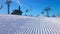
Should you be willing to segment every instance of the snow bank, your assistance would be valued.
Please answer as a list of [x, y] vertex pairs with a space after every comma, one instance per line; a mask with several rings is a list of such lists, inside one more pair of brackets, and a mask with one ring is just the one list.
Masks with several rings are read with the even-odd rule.
[[60, 32], [60, 18], [54, 17], [31, 17], [21, 16], [17, 15], [19, 16], [13, 15], [0, 15], [0, 34], [59, 34]]

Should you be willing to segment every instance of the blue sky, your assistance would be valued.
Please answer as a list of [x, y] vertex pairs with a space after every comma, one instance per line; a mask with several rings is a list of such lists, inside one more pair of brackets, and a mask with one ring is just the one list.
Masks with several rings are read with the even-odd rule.
[[[27, 14], [30, 15], [31, 14], [35, 16], [39, 14], [40, 16], [41, 14], [41, 12], [45, 10], [43, 9], [48, 6], [52, 7], [51, 8], [50, 12], [49, 10], [50, 13], [48, 14], [52, 15], [55, 14], [56, 16], [59, 12], [60, 14], [60, 0], [21, 0], [20, 2], [22, 12], [23, 10], [23, 15], [25, 15], [26, 14], [25, 11], [27, 8], [29, 11]], [[12, 0], [13, 2], [12, 4], [11, 2], [10, 11], [11, 12], [13, 11], [11, 10], [18, 9], [18, 2], [16, 0]], [[0, 14], [7, 14], [7, 5], [3, 4], [3, 8], [0, 10]], [[44, 17], [46, 14], [47, 13], [44, 13]], [[0, 0], [0, 4], [2, 1]]]

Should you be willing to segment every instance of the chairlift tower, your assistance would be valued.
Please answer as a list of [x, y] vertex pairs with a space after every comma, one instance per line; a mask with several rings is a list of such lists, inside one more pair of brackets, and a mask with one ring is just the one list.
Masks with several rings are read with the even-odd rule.
[[10, 14], [10, 5], [11, 1], [10, 0], [6, 0], [6, 2], [8, 9], [8, 14]]

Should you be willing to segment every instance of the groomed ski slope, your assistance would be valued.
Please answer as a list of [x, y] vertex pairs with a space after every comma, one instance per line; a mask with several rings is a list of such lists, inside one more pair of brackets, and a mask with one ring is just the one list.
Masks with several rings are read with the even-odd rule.
[[30, 17], [22, 16], [10, 15], [0, 15], [0, 34], [60, 34], [60, 18], [58, 17]]

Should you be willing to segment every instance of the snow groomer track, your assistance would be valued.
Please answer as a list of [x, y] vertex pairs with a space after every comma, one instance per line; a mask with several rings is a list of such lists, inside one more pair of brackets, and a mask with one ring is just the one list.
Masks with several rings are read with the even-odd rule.
[[0, 15], [0, 34], [60, 34], [60, 18], [56, 17], [31, 17], [19, 16], [7, 15]]

